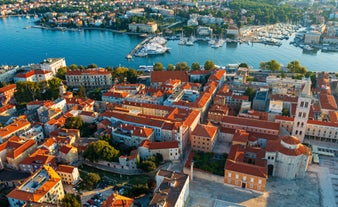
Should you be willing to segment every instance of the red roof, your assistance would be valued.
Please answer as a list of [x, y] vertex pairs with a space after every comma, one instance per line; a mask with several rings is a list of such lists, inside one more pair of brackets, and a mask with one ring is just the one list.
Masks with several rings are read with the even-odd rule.
[[217, 132], [218, 131], [218, 127], [214, 126], [210, 124], [210, 125], [197, 124], [197, 125], [191, 135], [204, 137], [213, 138]]
[[67, 165], [59, 165], [57, 169], [57, 171], [68, 173], [73, 173], [73, 172], [76, 167]]
[[280, 128], [280, 124], [278, 123], [267, 121], [261, 120], [257, 120], [245, 118], [232, 116], [224, 116], [222, 119], [222, 123], [229, 123], [229, 124], [245, 126], [261, 128], [273, 130], [279, 130]]
[[61, 152], [65, 154], [68, 154], [71, 150], [73, 147], [68, 145], [64, 145], [59, 148], [59, 152]]
[[21, 78], [28, 78], [34, 75], [35, 75], [35, 74], [34, 70], [30, 70], [32, 71], [29, 71], [25, 73], [21, 73], [16, 75], [16, 77]]
[[190, 70], [190, 75], [205, 75], [205, 76], [210, 74], [211, 71], [209, 70], [192, 70], [191, 72]]
[[131, 131], [133, 136], [144, 137], [148, 137], [153, 133], [153, 129], [149, 128], [136, 126], [134, 125], [125, 124], [121, 124], [116, 128], [120, 128], [126, 130]]
[[273, 96], [272, 94], [271, 100], [276, 100], [286, 102], [296, 103], [298, 102], [298, 98], [297, 96], [293, 96], [280, 94], [274, 94]]
[[31, 139], [27, 141], [17, 148], [10, 151], [7, 155], [7, 157], [14, 159], [16, 158], [24, 152], [29, 149], [33, 146], [36, 145], [36, 141]]
[[249, 133], [244, 130], [238, 130], [238, 128], [235, 132], [235, 133], [232, 140], [234, 142], [238, 142], [247, 143], [249, 137]]
[[320, 104], [322, 109], [331, 110], [337, 110], [337, 106], [334, 96], [330, 95], [321, 95], [319, 96], [320, 102]]
[[283, 138], [282, 136], [282, 141], [288, 144], [292, 145], [296, 145], [301, 143], [299, 139], [297, 137], [293, 136], [284, 136]]
[[189, 82], [189, 76], [187, 72], [185, 71], [152, 71], [151, 74], [151, 83], [161, 83], [165, 82], [170, 79], [177, 79], [182, 81], [183, 82]]
[[4, 93], [10, 90], [15, 90], [16, 88], [16, 84], [10, 84], [5, 86], [1, 88], [0, 89], [0, 94], [3, 93]]
[[75, 75], [111, 75], [111, 73], [107, 70], [103, 68], [96, 68], [98, 69], [93, 69], [77, 70], [68, 70], [66, 74], [66, 76]]
[[0, 114], [9, 110], [15, 108], [15, 105], [7, 104], [9, 105], [6, 105], [2, 107], [0, 107]]
[[111, 97], [120, 98], [124, 98], [128, 96], [130, 94], [126, 92], [113, 91], [115, 92], [107, 92], [102, 94], [102, 96]]
[[178, 148], [178, 143], [177, 141], [174, 141], [170, 142], [150, 142], [149, 144], [149, 148], [150, 150], [161, 149], [165, 149]]

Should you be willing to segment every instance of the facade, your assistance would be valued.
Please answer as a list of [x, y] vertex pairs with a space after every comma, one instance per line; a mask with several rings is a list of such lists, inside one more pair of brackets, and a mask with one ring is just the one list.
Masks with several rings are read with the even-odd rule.
[[129, 24], [129, 30], [133, 32], [140, 32], [151, 33], [155, 33], [157, 30], [157, 23], [153, 22], [148, 22], [147, 24], [137, 23], [133, 23]]
[[13, 103], [14, 101], [14, 94], [16, 90], [16, 84], [9, 84], [11, 85], [7, 85], [1, 88], [0, 89], [0, 102], [3, 106], [7, 104], [8, 103]]
[[44, 138], [43, 127], [40, 125], [36, 125], [31, 128], [27, 130], [21, 134], [20, 135], [20, 136], [25, 137], [25, 138], [34, 140], [38, 143], [42, 143], [43, 142], [45, 137]]
[[50, 71], [42, 70], [38, 69], [36, 70], [32, 70], [24, 73], [20, 73], [18, 74], [14, 77], [14, 81], [15, 83], [21, 81], [39, 82], [43, 81], [47, 81], [53, 78], [54, 76], [52, 72]]
[[214, 126], [210, 124], [206, 125], [200, 124], [198, 124], [194, 130], [191, 135], [191, 145], [193, 150], [207, 152], [212, 152], [214, 146], [216, 142], [218, 134], [218, 127]]
[[313, 31], [306, 33], [304, 36], [304, 43], [309, 44], [319, 44], [320, 42], [321, 37], [321, 33], [317, 31]]
[[157, 186], [154, 192], [153, 197], [149, 204], [149, 207], [167, 206], [170, 207], [182, 207], [187, 206], [189, 195], [189, 176], [185, 174], [160, 169], [157, 173], [155, 178]]
[[151, 156], [155, 156], [157, 154], [161, 154], [163, 158], [163, 160], [168, 161], [172, 161], [177, 160], [181, 157], [181, 152], [177, 141], [171, 142], [151, 142], [148, 140], [146, 140], [142, 142], [138, 148], [139, 153], [141, 159], [146, 159]]
[[244, 145], [236, 144], [232, 146], [225, 165], [224, 178], [224, 184], [230, 185], [259, 192], [264, 192], [266, 183], [268, 176], [264, 150], [259, 148], [253, 148], [242, 146]]
[[128, 124], [120, 124], [119, 126], [115, 127], [112, 131], [112, 139], [116, 142], [123, 143], [129, 146], [138, 146], [145, 140], [155, 141], [154, 140], [154, 133], [153, 129], [149, 128], [136, 126]]
[[58, 158], [61, 162], [65, 163], [70, 164], [77, 161], [78, 159], [78, 152], [77, 148], [70, 145], [64, 145], [59, 148], [59, 151]]
[[257, 91], [255, 96], [253, 100], [253, 104], [252, 108], [255, 110], [262, 111], [267, 111], [267, 109], [269, 101], [268, 96], [268, 91]]
[[64, 196], [64, 190], [62, 185], [61, 178], [53, 169], [52, 167], [46, 165], [30, 177], [20, 186], [11, 191], [7, 196], [11, 207], [20, 207], [28, 204], [28, 202], [45, 203], [58, 204]]
[[33, 173], [45, 165], [51, 166], [51, 167], [55, 168], [57, 165], [55, 156], [51, 155], [48, 155], [48, 150], [44, 149], [37, 149], [37, 150], [23, 160], [19, 165], [20, 171], [26, 172], [29, 173]]
[[67, 86], [70, 87], [78, 87], [83, 86], [87, 88], [110, 88], [112, 85], [112, 76], [110, 72], [105, 69], [101, 68], [95, 68], [97, 69], [76, 70], [68, 70], [65, 76], [66, 78]]
[[66, 67], [66, 63], [65, 58], [49, 58], [40, 63], [41, 70], [51, 71], [55, 76], [59, 68]]
[[115, 91], [113, 92], [109, 91], [102, 94], [102, 101], [112, 103], [122, 103], [125, 99], [125, 98], [129, 96], [129, 93], [125, 92]]
[[59, 165], [56, 171], [61, 178], [62, 182], [66, 183], [67, 184], [73, 185], [77, 184], [80, 180], [80, 176], [78, 168], [73, 166], [65, 165]]
[[108, 197], [103, 203], [101, 206], [104, 207], [133, 207], [134, 201], [134, 199], [130, 198], [114, 193]]

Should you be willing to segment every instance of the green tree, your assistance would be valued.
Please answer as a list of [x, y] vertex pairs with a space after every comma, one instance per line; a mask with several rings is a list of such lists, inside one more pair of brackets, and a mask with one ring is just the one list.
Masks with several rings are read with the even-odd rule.
[[256, 92], [253, 88], [249, 87], [247, 87], [244, 93], [244, 95], [245, 95], [249, 97], [249, 101], [252, 101], [255, 96]]
[[152, 171], [156, 169], [156, 165], [154, 161], [147, 160], [142, 162], [140, 167], [143, 171], [148, 172]]
[[289, 109], [287, 108], [283, 108], [282, 111], [282, 115], [285, 116], [289, 116], [290, 114], [289, 113]]
[[65, 80], [65, 76], [67, 71], [67, 67], [63, 67], [59, 69], [58, 70], [56, 76], [60, 79]]
[[68, 117], [65, 122], [65, 128], [70, 129], [80, 129], [82, 127], [83, 123], [82, 119], [79, 117]]
[[265, 62], [261, 62], [260, 64], [260, 68], [266, 70], [270, 70], [276, 72], [280, 71], [280, 64], [275, 60], [270, 60], [272, 61]]
[[192, 64], [191, 69], [194, 70], [200, 70], [200, 64], [196, 62], [195, 62], [193, 63]]
[[157, 62], [156, 62], [153, 67], [153, 70], [156, 71], [163, 71], [164, 69], [163, 65], [161, 64], [163, 63]]
[[101, 179], [102, 178], [98, 175], [100, 174], [94, 173], [88, 173], [85, 178], [85, 183], [86, 183], [88, 187], [93, 188]]
[[20, 81], [16, 83], [16, 91], [14, 94], [14, 96], [16, 100], [19, 104], [25, 104], [31, 101], [40, 100], [41, 98], [42, 92], [43, 92], [38, 83], [34, 82], [28, 82]]
[[97, 68], [99, 67], [95, 64], [90, 64], [86, 67], [89, 68]]
[[209, 60], [207, 60], [204, 65], [204, 69], [207, 70], [215, 70], [216, 68], [216, 67], [213, 61]]
[[79, 68], [76, 64], [72, 64], [68, 67], [73, 70], [75, 69], [78, 69]]
[[81, 199], [79, 195], [76, 195], [67, 193], [62, 200], [61, 203], [63, 207], [81, 207]]
[[98, 140], [98, 141], [90, 143], [85, 150], [83, 154], [83, 156], [91, 161], [105, 160], [108, 161], [117, 161], [119, 156], [120, 152], [110, 145], [109, 144], [107, 141], [102, 140]]
[[246, 63], [241, 63], [240, 62], [239, 67], [244, 68], [249, 68], [249, 65]]
[[290, 61], [292, 62], [288, 63], [287, 67], [291, 73], [298, 73], [305, 74], [307, 71], [305, 67], [300, 65], [300, 62], [297, 60], [293, 60], [295, 61]]
[[78, 93], [78, 96], [82, 98], [85, 98], [86, 96], [86, 88], [84, 86], [80, 86]]
[[175, 69], [173, 64], [168, 64], [167, 69], [165, 70], [170, 71], [174, 71]]
[[88, 93], [88, 98], [99, 101], [101, 101], [102, 95], [102, 93], [100, 88], [96, 88], [98, 89], [93, 90]]
[[57, 99], [60, 95], [60, 87], [62, 80], [58, 78], [53, 78], [47, 82], [48, 87], [41, 87], [45, 92], [44, 96], [42, 98], [46, 100], [53, 100]]
[[190, 68], [187, 63], [188, 62], [180, 62], [182, 63], [177, 63], [175, 67], [175, 71], [188, 71]]
[[138, 74], [136, 70], [134, 69], [129, 69], [126, 74], [127, 77], [127, 81], [130, 83], [137, 83]]

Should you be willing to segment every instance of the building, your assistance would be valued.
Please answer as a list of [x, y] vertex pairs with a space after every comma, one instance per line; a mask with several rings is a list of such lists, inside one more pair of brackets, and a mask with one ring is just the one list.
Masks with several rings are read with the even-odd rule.
[[51, 166], [51, 167], [55, 168], [57, 165], [55, 156], [51, 155], [48, 154], [48, 150], [43, 148], [39, 148], [41, 149], [38, 149], [30, 155], [23, 160], [19, 165], [20, 170], [24, 172], [33, 173], [45, 165]]
[[122, 143], [129, 146], [138, 146], [145, 140], [150, 140], [151, 142], [154, 141], [154, 133], [153, 129], [149, 128], [136, 126], [128, 124], [120, 124], [120, 125], [112, 129], [112, 138], [115, 142]]
[[70, 87], [79, 87], [83, 86], [87, 88], [105, 88], [107, 89], [111, 87], [113, 82], [112, 81], [112, 75], [108, 70], [101, 68], [95, 68], [97, 69], [76, 70], [68, 70], [65, 76], [66, 78], [67, 86]]
[[154, 33], [156, 32], [158, 28], [157, 27], [157, 23], [153, 22], [149, 22], [146, 24], [141, 23], [137, 23], [133, 22], [134, 23], [129, 24], [129, 30], [132, 32], [139, 32], [150, 33]]
[[129, 96], [129, 93], [127, 92], [113, 91], [109, 91], [102, 94], [102, 101], [112, 103], [122, 103], [125, 99], [125, 98]]
[[267, 111], [269, 102], [268, 95], [268, 91], [257, 91], [253, 100], [253, 104], [252, 108], [255, 110], [260, 111]]
[[34, 126], [27, 130], [21, 134], [20, 135], [20, 136], [25, 138], [34, 140], [38, 143], [42, 143], [43, 142], [45, 137], [44, 138], [43, 127], [40, 125], [34, 125]]
[[154, 86], [160, 86], [165, 83], [169, 80], [171, 79], [174, 80], [180, 80], [182, 84], [185, 83], [189, 82], [189, 76], [187, 72], [185, 71], [152, 71], [151, 74], [151, 85]]
[[128, 169], [132, 170], [136, 170], [140, 160], [140, 157], [137, 149], [131, 151], [129, 156], [121, 155], [119, 158], [119, 164], [120, 164], [122, 169], [128, 170]]
[[63, 68], [61, 67], [66, 67], [66, 63], [65, 58], [49, 58], [40, 63], [41, 70], [51, 71], [54, 75], [56, 75], [58, 71], [58, 69]]
[[18, 135], [25, 131], [26, 130], [30, 128], [31, 124], [25, 119], [18, 118], [12, 123], [11, 124], [1, 128], [0, 131], [0, 143], [2, 143], [8, 139], [10, 137], [14, 135]]
[[59, 148], [59, 150], [58, 159], [62, 162], [68, 164], [70, 164], [74, 162], [78, 161], [78, 150], [77, 148], [70, 145], [64, 145]]
[[116, 193], [114, 193], [108, 197], [103, 203], [101, 206], [102, 207], [133, 207], [134, 201], [134, 199], [123, 196]]
[[213, 30], [211, 30], [213, 29], [209, 27], [199, 26], [198, 27], [196, 31], [198, 35], [205, 36], [211, 35]]
[[18, 74], [14, 77], [14, 81], [15, 83], [21, 81], [39, 82], [51, 80], [54, 76], [52, 72], [51, 71], [36, 69], [38, 70], [32, 70], [24, 73], [20, 73]]
[[216, 142], [218, 134], [218, 127], [214, 126], [211, 124], [203, 125], [205, 124], [198, 124], [194, 130], [191, 135], [191, 146], [193, 150], [207, 152], [212, 152], [214, 146]]
[[225, 164], [224, 177], [224, 183], [228, 185], [236, 186], [244, 189], [248, 189], [260, 192], [264, 192], [266, 183], [268, 176], [264, 150], [259, 148], [253, 148], [244, 146], [240, 144], [236, 144], [232, 146]]
[[67, 184], [73, 185], [77, 184], [80, 180], [81, 179], [80, 176], [78, 168], [73, 166], [65, 165], [59, 165], [56, 171], [61, 178], [62, 182], [66, 183]]
[[0, 102], [2, 106], [6, 105], [8, 103], [14, 103], [14, 94], [16, 90], [16, 84], [10, 84], [5, 86], [1, 88], [0, 89]]
[[45, 203], [57, 204], [63, 199], [64, 195], [64, 191], [60, 176], [54, 171], [52, 167], [46, 165], [30, 177], [21, 185], [10, 192], [7, 196], [11, 207], [20, 207], [29, 204], [30, 202]]
[[161, 154], [163, 158], [163, 160], [168, 161], [172, 161], [177, 160], [181, 157], [181, 152], [179, 148], [179, 145], [177, 141], [169, 142], [152, 142], [148, 140], [144, 140], [140, 145], [138, 148], [139, 153], [141, 159], [146, 159], [151, 156], [156, 156], [156, 154]]
[[149, 207], [156, 207], [160, 206], [167, 207], [182, 207], [187, 206], [189, 195], [189, 176], [185, 174], [160, 169], [157, 173], [155, 178], [157, 186], [153, 194], [153, 197], [149, 204]]
[[304, 36], [304, 43], [307, 44], [319, 44], [320, 42], [321, 37], [321, 33], [318, 31], [313, 31], [306, 33]]

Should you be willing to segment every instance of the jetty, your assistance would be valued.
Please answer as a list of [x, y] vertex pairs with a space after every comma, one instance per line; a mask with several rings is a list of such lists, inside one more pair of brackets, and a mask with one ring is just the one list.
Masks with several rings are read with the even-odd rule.
[[152, 37], [148, 37], [134, 47], [126, 57], [127, 59], [131, 59], [137, 51], [141, 48], [152, 39]]

